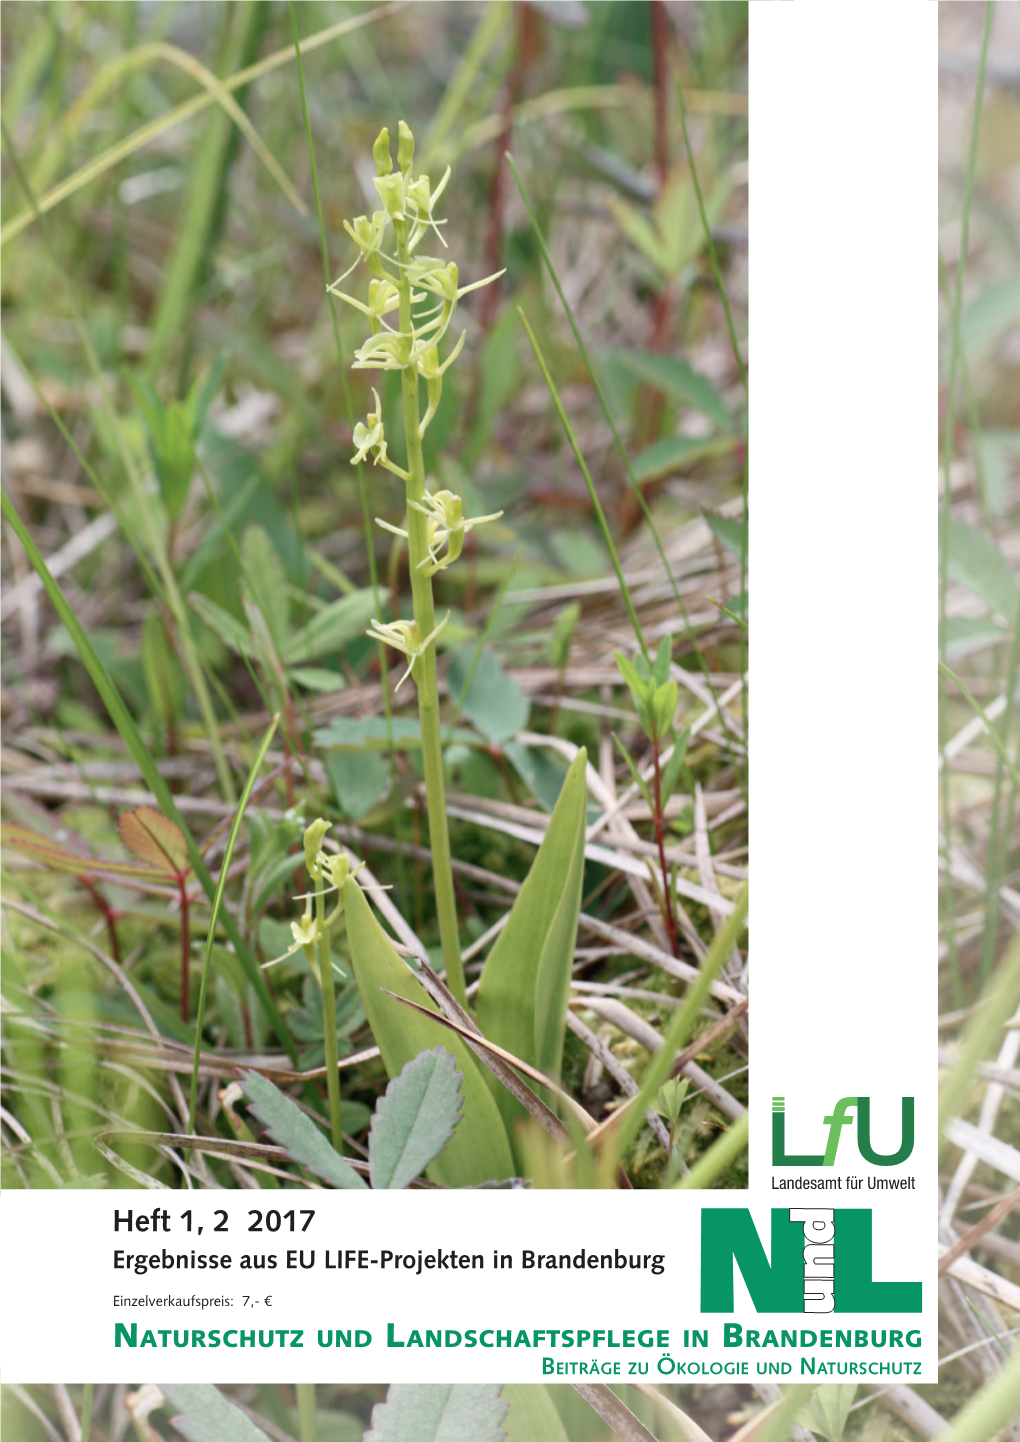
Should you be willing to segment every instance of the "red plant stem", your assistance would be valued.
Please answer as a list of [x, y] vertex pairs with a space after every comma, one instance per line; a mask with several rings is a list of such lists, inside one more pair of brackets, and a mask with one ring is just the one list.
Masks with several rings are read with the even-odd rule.
[[664, 816], [661, 798], [661, 778], [659, 752], [659, 742], [657, 738], [653, 741], [654, 775], [654, 818], [656, 837], [662, 875], [666, 925], [673, 954], [679, 959], [678, 934], [669, 881], [669, 871], [665, 854], [664, 837]]
[[113, 959], [119, 966], [122, 961], [119, 939], [116, 928], [116, 914], [96, 885], [86, 877], [82, 877], [82, 883], [92, 898], [96, 906], [103, 916], [107, 927]]
[[189, 903], [185, 878], [179, 875], [178, 881], [181, 915], [181, 1013], [182, 1019], [186, 1024], [189, 1019], [189, 970], [190, 950]]
[[[487, 268], [490, 273], [499, 269], [502, 257], [504, 230], [506, 155], [512, 140], [513, 114], [521, 96], [529, 65], [541, 50], [541, 19], [531, 5], [518, 0], [515, 6], [516, 54], [505, 86], [501, 109], [501, 130], [496, 142], [495, 159], [488, 198], [489, 210], [485, 244]], [[480, 302], [480, 316], [483, 327], [488, 331], [498, 311], [500, 286], [497, 281], [484, 289]]]

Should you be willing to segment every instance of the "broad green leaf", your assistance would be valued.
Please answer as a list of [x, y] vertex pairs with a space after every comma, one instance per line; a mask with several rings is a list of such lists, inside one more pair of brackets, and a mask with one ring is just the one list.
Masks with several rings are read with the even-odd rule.
[[[526, 726], [530, 712], [530, 704], [513, 677], [506, 672], [493, 652], [484, 649], [479, 659], [461, 708], [462, 714], [492, 743], [498, 745], [511, 739]], [[451, 694], [460, 697], [474, 654], [474, 647], [464, 647], [453, 656], [450, 666], [448, 683]]]
[[242, 656], [253, 657], [255, 650], [248, 627], [227, 611], [201, 593], [193, 592], [188, 597], [189, 604], [201, 621], [211, 629], [229, 649]]
[[655, 441], [640, 451], [633, 460], [632, 468], [636, 482], [643, 484], [674, 474], [699, 461], [731, 452], [734, 448], [734, 438], [713, 436], [695, 438], [680, 436], [672, 436]]
[[370, 1430], [365, 1433], [364, 1442], [502, 1442], [504, 1435], [501, 1425], [507, 1414], [507, 1404], [500, 1399], [502, 1384], [390, 1384], [386, 1402], [373, 1407]]
[[118, 829], [122, 842], [138, 860], [160, 872], [169, 879], [175, 880], [191, 870], [186, 839], [178, 826], [152, 807], [142, 806], [133, 811], [123, 813], [118, 820]]
[[369, 588], [340, 598], [316, 613], [302, 629], [291, 636], [281, 654], [288, 667], [315, 660], [327, 654], [338, 652], [366, 630], [375, 608], [373, 593]]
[[290, 668], [290, 679], [305, 690], [326, 694], [338, 691], [346, 687], [346, 681], [340, 674], [323, 667], [299, 667]]
[[[386, 718], [369, 716], [359, 718], [339, 717], [313, 734], [316, 747], [354, 751], [390, 749]], [[393, 717], [391, 722], [393, 750], [412, 750], [421, 748], [421, 732], [418, 720], [405, 717]], [[451, 737], [444, 736], [444, 742], [454, 741], [467, 745], [478, 746], [479, 739], [476, 733], [465, 728], [458, 728]]]
[[516, 742], [510, 742], [504, 746], [503, 752], [547, 812], [553, 810], [560, 794], [566, 774], [566, 768], [559, 758], [545, 748], [531, 746]]
[[325, 768], [341, 811], [348, 820], [357, 821], [374, 807], [384, 795], [390, 779], [389, 763], [380, 755], [372, 751], [352, 752], [333, 748], [326, 752], [324, 759]]
[[[242, 579], [242, 592], [252, 605], [257, 607], [264, 620], [277, 655], [282, 658], [288, 651], [289, 625], [289, 604], [286, 577], [281, 559], [268, 534], [262, 526], [253, 523], [247, 527], [241, 539], [240, 552], [243, 570]], [[308, 658], [295, 656], [295, 660]]]
[[339, 1156], [328, 1139], [300, 1109], [295, 1103], [259, 1072], [242, 1072], [241, 1085], [251, 1104], [251, 1109], [263, 1123], [274, 1142], [285, 1149], [290, 1157], [316, 1176], [337, 1188], [352, 1189], [366, 1189], [366, 1184], [359, 1174]]
[[269, 1442], [267, 1435], [211, 1384], [174, 1384], [160, 1384], [160, 1389], [167, 1400], [179, 1413], [173, 1420], [174, 1429], [191, 1442]]
[[945, 652], [947, 660], [955, 659], [1000, 643], [1007, 637], [1008, 633], [1001, 621], [990, 617], [947, 617], [944, 628]]
[[[477, 1019], [482, 1032], [490, 1039], [553, 1078], [559, 1079], [563, 1048], [566, 1008], [580, 906], [584, 861], [584, 829], [586, 817], [586, 751], [582, 748], [570, 767], [542, 843], [505, 926], [485, 962], [478, 994]], [[524, 1114], [522, 1106], [493, 1077], [490, 1084], [508, 1126]]]
[[974, 368], [998, 343], [1001, 337], [1016, 324], [1020, 314], [1020, 277], [1014, 274], [989, 283], [971, 300], [965, 303], [961, 320], [961, 341], [969, 365]]
[[711, 530], [723, 547], [745, 564], [747, 560], [747, 542], [748, 532], [746, 520], [739, 520], [709, 513], [705, 518]]
[[481, 1066], [465, 1044], [385, 993], [390, 992], [431, 1009], [435, 1009], [389, 941], [356, 881], [348, 878], [344, 891], [349, 947], [356, 980], [371, 1028], [390, 1078], [397, 1076], [408, 1061], [441, 1041], [452, 1053], [463, 1076], [464, 1115], [451, 1142], [426, 1171], [431, 1181], [457, 1188], [516, 1175], [505, 1126], [492, 1094], [481, 1074]]
[[504, 1401], [510, 1405], [504, 1426], [507, 1442], [568, 1442], [567, 1432], [546, 1386], [540, 1383], [504, 1385], [502, 1395]]
[[405, 1065], [399, 1075], [390, 1081], [385, 1094], [377, 1103], [368, 1142], [371, 1183], [374, 1189], [401, 1189], [419, 1176], [447, 1145], [461, 1119], [462, 1098], [460, 1094], [461, 1074], [457, 1071], [454, 1057], [440, 1046], [430, 1051], [424, 1051]]
[[615, 350], [613, 354], [615, 360], [647, 383], [704, 414], [721, 430], [728, 433], [734, 430], [733, 420], [719, 393], [708, 379], [678, 357], [651, 351]]
[[948, 542], [950, 576], [964, 585], [1011, 624], [1016, 619], [1018, 607], [1017, 583], [1003, 554], [986, 534], [958, 520], [950, 520]]

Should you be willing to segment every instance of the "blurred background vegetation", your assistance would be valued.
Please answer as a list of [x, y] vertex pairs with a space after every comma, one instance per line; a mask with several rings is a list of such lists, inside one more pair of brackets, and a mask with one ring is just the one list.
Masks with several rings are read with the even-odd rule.
[[[940, 826], [939, 1051], [943, 1088], [939, 1192], [941, 1385], [937, 1404], [944, 1412], [1011, 1377], [1014, 1405], [1020, 1397], [1020, 1357], [1016, 1345], [1020, 1292], [1020, 1217], [1016, 1209], [1020, 1164], [1020, 1032], [1016, 1008], [1020, 995], [1018, 782], [1018, 658], [1020, 654], [1020, 215], [1020, 14], [1012, 4], [975, 5], [940, 4], [939, 202], [940, 678]], [[1020, 1439], [1020, 1407], [1012, 1406], [1013, 1421], [983, 1434]]]

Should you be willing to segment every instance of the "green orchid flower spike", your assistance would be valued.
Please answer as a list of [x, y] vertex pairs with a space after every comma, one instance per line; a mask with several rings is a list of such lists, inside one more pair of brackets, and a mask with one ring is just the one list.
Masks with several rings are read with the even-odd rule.
[[[447, 338], [459, 302], [468, 293], [493, 282], [502, 272], [462, 286], [457, 262], [416, 254], [421, 241], [431, 232], [445, 248], [444, 221], [436, 209], [452, 178], [449, 166], [435, 186], [427, 174], [414, 175], [414, 136], [404, 120], [398, 126], [397, 164], [394, 168], [389, 129], [381, 130], [373, 146], [374, 182], [382, 208], [343, 224], [359, 251], [348, 271], [328, 289], [367, 318], [369, 334], [355, 352], [354, 368], [400, 372], [408, 469], [404, 470], [389, 459], [378, 394], [375, 409], [354, 431], [355, 465], [370, 457], [405, 481], [407, 509], [406, 530], [380, 520], [379, 525], [407, 540], [414, 620], [374, 621], [368, 635], [401, 653], [408, 661], [397, 688], [411, 675], [417, 687], [429, 825], [440, 933], [448, 983], [462, 1004], [466, 1000], [454, 895], [444, 793], [435, 643], [447, 620], [436, 625], [431, 579], [459, 560], [468, 531], [499, 517], [464, 518], [462, 499], [449, 490], [427, 490], [421, 441], [441, 402], [444, 375], [463, 350], [465, 331], [447, 348]], [[363, 261], [370, 275], [367, 300], [346, 293], [341, 286]], [[419, 406], [419, 380], [424, 379], [429, 404], [423, 418]]]

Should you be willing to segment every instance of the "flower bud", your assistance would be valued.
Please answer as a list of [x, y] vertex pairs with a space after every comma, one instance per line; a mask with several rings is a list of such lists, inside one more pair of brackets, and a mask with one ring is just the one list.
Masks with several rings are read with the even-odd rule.
[[398, 137], [398, 163], [402, 174], [406, 177], [409, 173], [413, 162], [414, 150], [414, 138], [409, 126], [402, 119], [399, 123]]
[[387, 213], [393, 219], [402, 219], [404, 214], [405, 193], [403, 176], [393, 174], [387, 174], [376, 177], [374, 182]]
[[303, 841], [306, 866], [311, 877], [316, 880], [316, 863], [323, 838], [332, 825], [320, 817], [305, 829]]
[[373, 146], [373, 157], [378, 177], [388, 176], [392, 170], [392, 162], [388, 129], [383, 126]]

